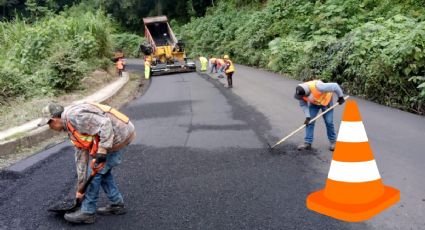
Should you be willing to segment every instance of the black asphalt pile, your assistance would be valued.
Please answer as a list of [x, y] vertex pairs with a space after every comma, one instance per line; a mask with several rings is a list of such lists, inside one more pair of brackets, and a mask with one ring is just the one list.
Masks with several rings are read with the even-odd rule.
[[[298, 226], [304, 226], [303, 229], [337, 229], [351, 229], [350, 225], [314, 213], [306, 209], [305, 200], [309, 193], [320, 188], [310, 179], [318, 177], [317, 172], [304, 166], [315, 156], [314, 152], [298, 152], [293, 145], [286, 148], [278, 148], [272, 153], [264, 149], [247, 149], [229, 148], [211, 151], [181, 147], [155, 148], [139, 145], [132, 145], [125, 157], [123, 164], [115, 170], [116, 179], [125, 197], [129, 212], [125, 216], [113, 217], [98, 217], [95, 225], [78, 227], [88, 229], [294, 229]], [[72, 196], [74, 190], [75, 172], [72, 163], [72, 149], [65, 149], [56, 157], [48, 160], [48, 167], [38, 167], [34, 169], [31, 176], [13, 180], [1, 180], [1, 214], [0, 225], [12, 229], [63, 229], [72, 226], [56, 215], [47, 212], [47, 208], [54, 202], [60, 201]], [[106, 204], [107, 200], [102, 193], [100, 204]], [[66, 168], [62, 168], [66, 160]]]

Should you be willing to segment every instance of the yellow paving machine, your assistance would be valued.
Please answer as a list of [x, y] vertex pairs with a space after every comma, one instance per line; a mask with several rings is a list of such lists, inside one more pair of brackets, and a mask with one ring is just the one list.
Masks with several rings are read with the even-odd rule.
[[140, 45], [140, 51], [144, 54], [146, 59], [151, 60], [151, 71], [152, 75], [158, 75], [170, 73], [187, 72], [196, 71], [196, 66], [194, 62], [187, 59], [184, 48], [184, 43], [176, 38], [169, 24], [166, 16], [158, 16], [156, 17], [151, 17], [143, 18], [146, 43]]

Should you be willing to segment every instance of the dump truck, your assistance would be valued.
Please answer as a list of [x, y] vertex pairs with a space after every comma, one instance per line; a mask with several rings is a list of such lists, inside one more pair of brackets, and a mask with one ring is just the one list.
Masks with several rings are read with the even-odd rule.
[[180, 40], [177, 40], [169, 24], [166, 16], [157, 16], [155, 17], [151, 17], [143, 18], [146, 42], [140, 45], [140, 51], [144, 54], [146, 59], [152, 60], [151, 65], [151, 71], [152, 75], [158, 75], [170, 73], [187, 72], [196, 71], [196, 66], [194, 62], [186, 58], [184, 43]]

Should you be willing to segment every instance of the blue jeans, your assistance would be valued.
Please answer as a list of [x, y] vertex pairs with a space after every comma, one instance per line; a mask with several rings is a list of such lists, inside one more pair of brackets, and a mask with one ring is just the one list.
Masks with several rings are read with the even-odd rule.
[[[100, 186], [102, 187], [108, 198], [112, 204], [119, 204], [123, 203], [123, 199], [122, 195], [119, 191], [117, 186], [113, 178], [112, 172], [112, 168], [118, 165], [122, 162], [123, 153], [126, 151], [127, 147], [124, 147], [118, 151], [109, 153], [107, 155], [107, 159], [104, 168], [96, 174], [86, 191], [84, 199], [82, 203], [81, 209], [84, 213], [88, 213], [93, 214], [96, 212], [96, 206], [99, 195]], [[89, 175], [91, 172], [91, 168], [88, 171]]]
[[216, 64], [212, 64], [211, 66], [211, 70], [210, 73], [211, 73], [215, 72], [216, 74], [217, 70], [217, 65]]
[[[323, 116], [326, 126], [327, 132], [327, 136], [330, 143], [334, 143], [336, 141], [336, 137], [335, 130], [333, 122], [333, 110], [331, 110]], [[333, 102], [331, 101], [328, 106], [320, 106], [312, 104], [309, 105], [309, 109], [310, 115], [312, 119], [317, 115], [320, 110], [324, 111], [328, 108], [333, 105]], [[306, 128], [305, 142], [310, 144], [313, 143], [313, 138], [314, 132], [315, 122], [311, 122]]]

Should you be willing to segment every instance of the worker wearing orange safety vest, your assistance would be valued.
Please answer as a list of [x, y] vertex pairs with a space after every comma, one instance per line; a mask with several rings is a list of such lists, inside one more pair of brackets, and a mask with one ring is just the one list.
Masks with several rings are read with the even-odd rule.
[[219, 58], [216, 59], [216, 64], [217, 72], [223, 72], [223, 71], [225, 67], [225, 61], [223, 59]]
[[116, 67], [119, 77], [122, 77], [122, 73], [124, 69], [124, 65], [125, 65], [123, 58], [119, 58], [116, 63]]
[[225, 66], [224, 70], [226, 74], [228, 82], [228, 88], [233, 88], [233, 83], [232, 79], [235, 69], [233, 62], [230, 60], [228, 55], [224, 55]]
[[[336, 83], [325, 83], [319, 80], [313, 80], [298, 85], [296, 88], [295, 98], [299, 100], [300, 105], [304, 112], [306, 118], [304, 122], [306, 125], [306, 134], [304, 139], [304, 143], [298, 146], [298, 150], [308, 150], [312, 147], [315, 122], [310, 123], [310, 120], [316, 116], [320, 110], [324, 111], [333, 105], [333, 93], [336, 93], [338, 97], [338, 103], [341, 104], [345, 101], [343, 96], [343, 92], [340, 86]], [[333, 109], [323, 116], [326, 126], [327, 132], [327, 136], [330, 143], [329, 150], [333, 151], [335, 147], [336, 137], [335, 130], [333, 122]]]
[[[51, 129], [57, 131], [66, 131], [75, 148], [75, 159], [78, 179], [76, 197], [82, 199], [81, 208], [74, 212], [68, 213], [64, 216], [67, 221], [74, 223], [93, 223], [95, 213], [102, 214], [125, 214], [124, 200], [112, 176], [112, 168], [120, 164], [124, 153], [128, 145], [135, 139], [135, 128], [128, 117], [110, 106], [93, 103], [84, 103], [71, 106], [65, 110], [61, 105], [55, 103], [51, 103], [42, 110], [43, 117], [38, 126], [48, 124]], [[103, 188], [111, 204], [105, 207], [97, 208], [97, 203], [100, 187]], [[94, 177], [87, 188], [85, 195], [78, 192], [85, 182], [92, 169], [98, 172]], [[91, 156], [92, 162], [89, 168], [89, 160]]]

